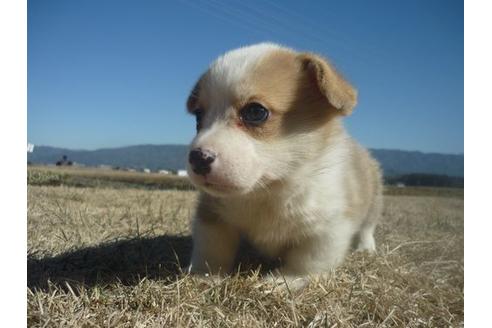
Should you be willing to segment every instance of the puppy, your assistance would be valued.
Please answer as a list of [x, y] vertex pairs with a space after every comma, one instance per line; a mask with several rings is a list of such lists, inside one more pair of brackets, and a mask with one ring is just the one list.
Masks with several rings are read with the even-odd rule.
[[262, 43], [231, 51], [218, 58], [198, 80], [187, 101], [188, 111], [196, 117], [197, 134], [191, 143], [187, 171], [192, 182], [201, 192], [192, 228], [193, 248], [190, 272], [215, 273], [227, 273], [232, 269], [240, 239], [245, 238], [261, 252], [267, 256], [281, 259], [281, 274], [290, 277], [299, 277], [328, 271], [340, 264], [352, 245], [361, 250], [375, 251], [373, 233], [382, 208], [382, 186], [379, 166], [366, 150], [349, 137], [342, 124], [341, 118], [351, 113], [357, 101], [357, 91], [323, 58], [313, 53], [301, 53], [272, 43]]

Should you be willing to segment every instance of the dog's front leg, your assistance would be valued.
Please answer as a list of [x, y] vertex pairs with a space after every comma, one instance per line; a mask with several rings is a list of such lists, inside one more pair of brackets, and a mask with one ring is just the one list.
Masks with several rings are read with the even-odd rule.
[[351, 242], [354, 231], [354, 226], [350, 221], [344, 220], [340, 220], [337, 224], [326, 228], [326, 232], [318, 235], [309, 237], [285, 251], [283, 257], [283, 264], [279, 271], [280, 275], [274, 279], [278, 282], [284, 281], [295, 290], [304, 286], [308, 280], [305, 276], [312, 275], [317, 275], [329, 272], [340, 264], [350, 249]]
[[193, 227], [193, 248], [190, 268], [190, 272], [198, 273], [225, 274], [230, 272], [233, 266], [240, 239], [239, 232], [233, 227], [221, 220], [201, 217], [197, 217], [194, 222]]

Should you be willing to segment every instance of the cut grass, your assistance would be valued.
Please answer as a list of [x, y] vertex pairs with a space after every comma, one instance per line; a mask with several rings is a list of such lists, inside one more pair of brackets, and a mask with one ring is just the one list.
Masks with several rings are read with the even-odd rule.
[[436, 187], [428, 187], [418, 186], [398, 187], [394, 186], [386, 185], [384, 189], [384, 195], [403, 196], [418, 196], [441, 197], [447, 197], [464, 198], [464, 188]]
[[27, 172], [28, 184], [32, 185], [47, 186], [68, 186], [88, 188], [113, 188], [117, 189], [126, 188], [151, 189], [193, 190], [193, 186], [186, 177], [181, 177], [173, 175], [166, 175], [155, 173], [132, 172], [106, 169], [75, 167], [30, 166]]
[[[248, 271], [220, 279], [193, 276], [183, 273], [180, 268], [188, 264], [191, 247], [189, 225], [197, 193], [190, 191], [96, 188], [78, 188], [63, 186], [38, 186], [28, 185], [28, 326], [35, 327], [69, 326], [74, 327], [283, 327], [461, 327], [463, 323], [463, 200], [455, 197], [434, 197], [386, 196], [384, 218], [376, 231], [378, 254], [374, 256], [362, 253], [350, 254], [345, 263], [331, 274], [321, 277], [314, 277], [306, 289], [296, 294], [287, 293], [262, 280], [258, 271]], [[242, 255], [247, 268], [266, 263], [250, 254]]]

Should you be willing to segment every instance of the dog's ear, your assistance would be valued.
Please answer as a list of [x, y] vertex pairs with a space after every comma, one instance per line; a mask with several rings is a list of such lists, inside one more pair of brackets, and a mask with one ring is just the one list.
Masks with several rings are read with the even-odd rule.
[[334, 68], [327, 60], [318, 55], [310, 53], [302, 53], [297, 56], [301, 62], [302, 69], [315, 84], [318, 88], [318, 90], [327, 101], [342, 115], [349, 115], [357, 103], [357, 92]]
[[200, 78], [195, 84], [193, 88], [188, 97], [186, 104], [187, 110], [191, 113], [196, 109], [199, 96], [200, 86]]

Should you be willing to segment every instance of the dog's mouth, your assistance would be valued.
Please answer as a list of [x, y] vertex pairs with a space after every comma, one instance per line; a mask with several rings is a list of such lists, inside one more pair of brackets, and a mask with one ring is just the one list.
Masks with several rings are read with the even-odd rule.
[[218, 180], [217, 178], [207, 177], [196, 175], [194, 175], [192, 180], [197, 187], [208, 193], [215, 195], [226, 196], [229, 194], [235, 194], [242, 193], [244, 189], [239, 186], [229, 183], [225, 181]]
[[220, 170], [213, 170], [205, 175], [200, 175], [188, 167], [188, 172], [191, 182], [199, 189], [209, 194], [222, 197], [244, 195], [252, 191], [254, 184], [248, 182], [255, 180], [253, 176], [250, 180], [242, 180], [235, 176], [231, 178], [231, 174], [228, 172], [220, 172]]
[[225, 184], [221, 184], [208, 182], [204, 182], [199, 185], [203, 191], [214, 196], [222, 197], [226, 197], [228, 196], [244, 194], [245, 190], [244, 189], [237, 186]]
[[212, 182], [205, 181], [203, 184], [204, 187], [214, 189], [214, 190], [227, 192], [228, 191], [239, 191], [240, 189], [239, 187], [231, 185], [214, 183]]

